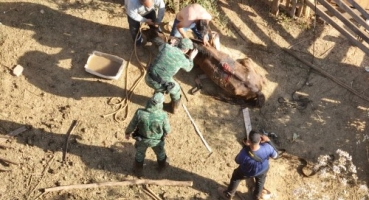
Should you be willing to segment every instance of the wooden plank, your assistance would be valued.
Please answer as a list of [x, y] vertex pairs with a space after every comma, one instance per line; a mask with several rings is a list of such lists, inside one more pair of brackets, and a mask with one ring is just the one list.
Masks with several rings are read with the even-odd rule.
[[310, 12], [311, 14], [310, 10], [311, 12], [311, 8], [305, 4], [305, 2], [309, 0], [304, 0], [304, 9], [303, 12], [305, 14], [303, 14], [305, 18], [309, 18], [310, 16]]
[[289, 13], [290, 13], [290, 17], [295, 18], [296, 8], [297, 4], [297, 0], [292, 0], [291, 4], [292, 2], [292, 7]]
[[[325, 0], [318, 0], [319, 3], [323, 6], [331, 13], [337, 18], [341, 21], [352, 31], [368, 43], [369, 43], [369, 39], [368, 35], [361, 30], [348, 19], [346, 18], [330, 4]], [[333, 21], [332, 19], [332, 23], [334, 23]]]
[[242, 110], [243, 114], [245, 127], [246, 131], [246, 135], [249, 140], [249, 134], [252, 129], [250, 117], [248, 108], [246, 108]]
[[352, 3], [350, 4], [354, 6], [352, 7], [354, 7], [363, 15], [366, 20], [369, 19], [369, 15], [366, 11], [365, 9], [364, 9], [358, 4], [353, 0], [346, 0], [350, 3]]
[[344, 10], [349, 14], [353, 17], [352, 18], [366, 29], [369, 30], [369, 26], [363, 18], [357, 15], [358, 14], [354, 12], [353, 9], [352, 9], [343, 2], [340, 0], [334, 0], [338, 6]]
[[279, 14], [279, 4], [280, 4], [279, 0], [273, 0], [272, 5], [272, 6], [271, 10], [272, 14], [277, 15]]
[[[317, 6], [316, 10], [316, 14], [317, 14], [330, 24], [336, 29], [343, 35], [351, 42], [358, 47], [364, 52], [368, 55], [369, 55], [369, 49], [364, 45], [361, 42], [357, 41], [353, 35], [347, 31], [341, 26], [340, 26], [331, 19], [331, 17], [330, 17]], [[312, 0], [307, 0], [306, 3], [311, 9], [315, 10], [315, 6], [313, 2], [310, 1]]]

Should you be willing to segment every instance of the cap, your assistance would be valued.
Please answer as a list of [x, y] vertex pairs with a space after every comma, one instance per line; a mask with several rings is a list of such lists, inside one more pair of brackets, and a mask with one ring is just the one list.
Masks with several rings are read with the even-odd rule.
[[249, 134], [249, 139], [252, 144], [256, 144], [260, 142], [261, 138], [261, 134], [255, 131], [251, 131]]
[[151, 102], [153, 105], [162, 104], [164, 101], [164, 97], [163, 93], [157, 92], [159, 93], [155, 93], [153, 97], [151, 98]]
[[188, 49], [193, 49], [193, 42], [188, 38], [185, 38], [181, 39], [181, 40], [178, 46], [178, 47], [183, 50], [185, 49], [190, 50]]

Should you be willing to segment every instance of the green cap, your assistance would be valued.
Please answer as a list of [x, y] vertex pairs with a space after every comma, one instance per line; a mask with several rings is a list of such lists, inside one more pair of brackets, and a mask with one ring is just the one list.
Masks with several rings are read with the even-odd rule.
[[151, 97], [151, 102], [153, 105], [162, 104], [164, 101], [164, 97], [163, 93], [159, 92], [157, 94], [156, 92], [152, 98]]
[[179, 44], [179, 48], [183, 50], [188, 49], [186, 50], [193, 49], [193, 42], [188, 38], [185, 38], [181, 39], [181, 40]]

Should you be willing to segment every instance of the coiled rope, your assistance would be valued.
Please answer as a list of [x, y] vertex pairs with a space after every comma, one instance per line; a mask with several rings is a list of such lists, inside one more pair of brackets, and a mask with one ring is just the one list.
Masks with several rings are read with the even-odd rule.
[[[128, 115], [129, 108], [129, 104], [134, 91], [141, 82], [143, 78], [144, 78], [146, 74], [146, 70], [147, 66], [151, 63], [152, 56], [150, 51], [149, 57], [149, 61], [146, 66], [146, 67], [142, 64], [138, 56], [137, 55], [137, 46], [135, 42], [137, 41], [138, 36], [141, 32], [142, 28], [142, 23], [137, 34], [136, 35], [134, 43], [134, 48], [131, 53], [129, 61], [127, 63], [125, 71], [125, 83], [124, 87], [125, 91], [125, 97], [122, 98], [118, 97], [113, 97], [109, 99], [107, 104], [109, 105], [118, 106], [118, 109], [113, 112], [103, 115], [101, 116], [104, 118], [113, 115], [114, 120], [118, 122], [122, 122], [126, 120]], [[129, 90], [127, 90], [128, 80], [128, 68], [131, 62], [132, 58], [134, 54], [139, 64], [139, 68], [141, 72], [140, 76], [139, 77], [133, 84]], [[122, 118], [117, 117], [124, 111], [123, 116]]]

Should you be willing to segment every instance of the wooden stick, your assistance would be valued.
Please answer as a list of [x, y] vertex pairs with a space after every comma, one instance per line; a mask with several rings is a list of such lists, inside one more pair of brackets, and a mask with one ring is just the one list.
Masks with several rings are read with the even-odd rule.
[[158, 200], [155, 196], [145, 189], [143, 189], [143, 192], [153, 199], [156, 200]]
[[4, 169], [0, 168], [0, 172], [4, 172], [11, 171], [11, 169]]
[[210, 153], [211, 151], [212, 153], [212, 151], [210, 147], [207, 143], [206, 141], [203, 137], [200, 131], [192, 118], [188, 110], [184, 104], [182, 104], [183, 107], [191, 121], [194, 126], [196, 131], [200, 137], [204, 144]]
[[44, 176], [46, 171], [48, 170], [55, 157], [54, 154], [50, 160], [49, 160], [47, 165], [42, 172], [41, 178], [40, 178], [38, 182], [29, 193], [28, 196], [27, 200], [29, 199], [32, 194], [36, 189], [40, 183]]
[[18, 165], [19, 163], [13, 161], [0, 157], [0, 161], [1, 159], [3, 161], [14, 165]]
[[148, 186], [149, 185], [143, 185], [144, 191], [146, 191], [150, 193], [154, 198], [154, 199], [158, 200], [162, 200], [159, 196], [154, 193]]
[[23, 126], [19, 128], [15, 130], [14, 130], [7, 134], [7, 136], [11, 136], [9, 137], [15, 136], [29, 129], [25, 126]]
[[353, 89], [340, 80], [334, 77], [326, 72], [320, 68], [317, 67], [303, 59], [298, 57], [297, 55], [290, 50], [285, 48], [282, 48], [284, 51], [288, 53], [292, 56], [298, 60], [302, 62], [308, 66], [322, 74], [324, 76], [330, 79], [334, 82], [343, 87], [352, 93], [361, 98], [364, 100], [369, 102], [369, 98], [363, 95], [357, 91]]
[[7, 149], [12, 147], [0, 144], [0, 148]]
[[63, 152], [62, 160], [64, 163], [66, 156], [68, 147], [69, 141], [70, 136], [73, 131], [74, 130], [78, 123], [78, 121], [77, 120], [73, 120], [73, 121], [66, 135], [65, 144]]
[[151, 185], [168, 186], [188, 186], [192, 187], [193, 183], [192, 181], [179, 181], [165, 180], [167, 179], [161, 180], [160, 180], [138, 179], [140, 180], [135, 179], [137, 180], [128, 180], [120, 182], [105, 182], [101, 183], [83, 184], [74, 185], [62, 186], [47, 188], [42, 189], [42, 191], [47, 192], [57, 191], [64, 190], [75, 189], [96, 188], [108, 186], [117, 186], [138, 185], [142, 185], [147, 184]]

